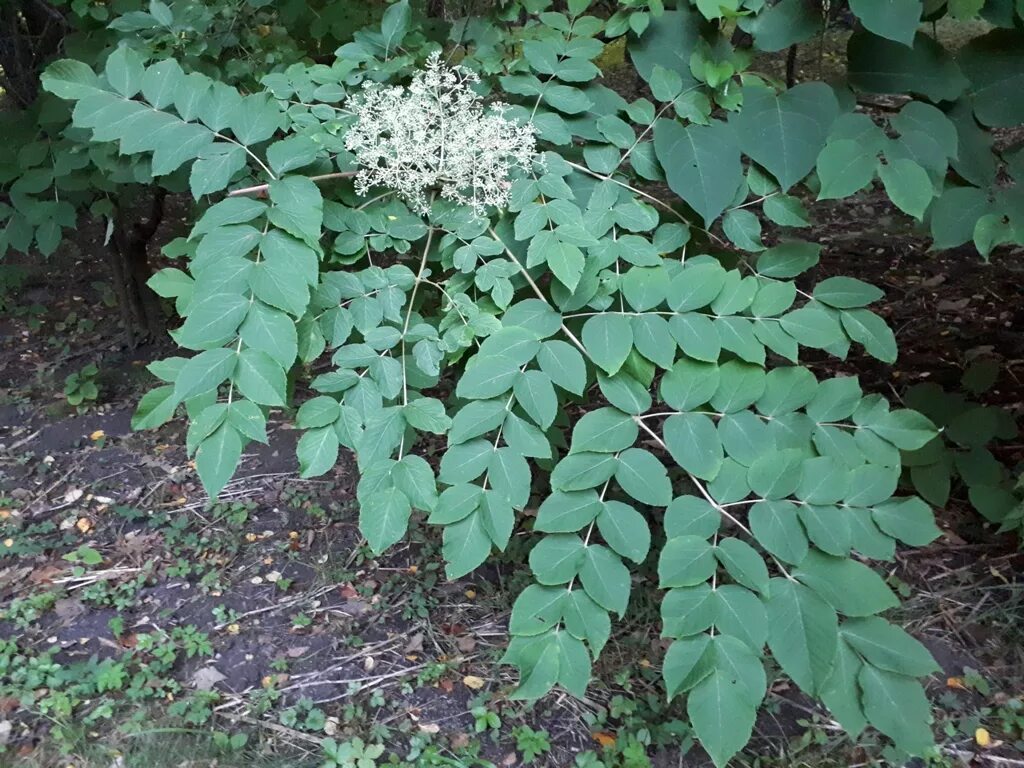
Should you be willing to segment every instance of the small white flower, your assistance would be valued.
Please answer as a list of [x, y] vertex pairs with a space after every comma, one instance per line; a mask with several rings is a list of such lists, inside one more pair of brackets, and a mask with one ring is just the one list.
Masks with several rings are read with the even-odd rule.
[[483, 215], [486, 206], [504, 207], [508, 202], [512, 171], [518, 168], [529, 169], [536, 156], [536, 139], [532, 124], [521, 125], [505, 116], [508, 106], [497, 102], [487, 107], [471, 87], [478, 82], [477, 74], [459, 67], [450, 67], [440, 61], [440, 54], [435, 52], [427, 61], [425, 69], [415, 74], [408, 87], [370, 86], [350, 103], [357, 119], [345, 137], [346, 148], [355, 154], [360, 170], [356, 178], [357, 193], [366, 194], [373, 185], [392, 188], [421, 214], [429, 209], [427, 190], [439, 190], [443, 197], [466, 205]]

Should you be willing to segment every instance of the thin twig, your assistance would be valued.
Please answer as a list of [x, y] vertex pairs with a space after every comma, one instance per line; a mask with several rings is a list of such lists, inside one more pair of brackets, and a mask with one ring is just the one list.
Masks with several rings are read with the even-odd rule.
[[[248, 195], [252, 195], [258, 198], [262, 198], [267, 196], [269, 189], [269, 183], [257, 185], [233, 190], [227, 193], [226, 197], [234, 197]], [[335, 179], [352, 177], [356, 175], [357, 171], [347, 171], [345, 172], [338, 172], [307, 177], [309, 180], [317, 183]]]

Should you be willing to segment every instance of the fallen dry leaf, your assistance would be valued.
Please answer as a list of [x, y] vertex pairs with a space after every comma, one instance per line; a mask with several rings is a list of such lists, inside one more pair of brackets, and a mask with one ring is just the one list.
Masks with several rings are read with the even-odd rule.
[[42, 584], [51, 582], [53, 578], [63, 573], [65, 569], [54, 565], [47, 565], [35, 570], [28, 576], [29, 580], [37, 584]]
[[86, 606], [80, 601], [73, 598], [64, 598], [56, 601], [54, 605], [54, 611], [62, 621], [69, 622], [74, 620], [86, 612]]
[[349, 600], [353, 599], [359, 596], [359, 594], [355, 588], [350, 584], [346, 583], [340, 587], [340, 592], [343, 597]]
[[603, 748], [611, 748], [615, 746], [616, 742], [615, 736], [604, 732], [596, 732], [592, 734], [592, 738]]
[[476, 644], [475, 638], [471, 635], [466, 635], [459, 638], [456, 642], [458, 649], [464, 653], [469, 653], [475, 650]]
[[406, 654], [418, 653], [423, 651], [423, 644], [424, 636], [422, 631], [411, 636], [403, 651]]
[[473, 690], [479, 690], [485, 686], [485, 680], [480, 677], [472, 675], [466, 675], [463, 679], [463, 684], [467, 687]]
[[226, 676], [212, 666], [208, 666], [199, 669], [192, 675], [192, 684], [196, 689], [205, 691], [212, 690], [216, 683], [226, 680]]

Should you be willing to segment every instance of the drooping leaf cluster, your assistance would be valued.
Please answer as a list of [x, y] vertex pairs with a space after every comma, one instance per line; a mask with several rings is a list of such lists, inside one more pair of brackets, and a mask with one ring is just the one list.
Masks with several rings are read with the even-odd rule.
[[[359, 168], [344, 139], [358, 117], [348, 105], [368, 82], [403, 86], [440, 45], [427, 40], [404, 0], [325, 63], [293, 66], [262, 78], [264, 89], [245, 93], [223, 81], [120, 45], [98, 70], [74, 59], [53, 63], [43, 79], [47, 91], [74, 106], [66, 141], [127, 161], [139, 178], [176, 175], [205, 207], [187, 238], [171, 244], [183, 267], [162, 270], [151, 283], [184, 320], [172, 337], [187, 352], [149, 366], [163, 383], [143, 398], [134, 426], [158, 427], [184, 407], [190, 417], [187, 446], [212, 497], [228, 483], [248, 442], [265, 442], [267, 412], [291, 404], [289, 376], [316, 392], [297, 408], [298, 459], [305, 477], [328, 473], [346, 448], [358, 461], [360, 531], [378, 553], [404, 538], [415, 510], [441, 529], [447, 574], [458, 579], [507, 547], [515, 531], [530, 536], [532, 582], [514, 602], [506, 661], [519, 669], [518, 698], [537, 699], [556, 685], [582, 697], [615, 618], [627, 613], [638, 575], [657, 574], [663, 636], [672, 640], [661, 666], [668, 697], [683, 697], [695, 733], [716, 764], [723, 765], [747, 742], [767, 687], [767, 655], [804, 692], [822, 701], [852, 735], [872, 725], [908, 753], [923, 754], [930, 746], [929, 706], [918, 678], [937, 670], [924, 646], [880, 616], [899, 602], [874, 563], [892, 561], [897, 545], [923, 546], [939, 535], [929, 506], [899, 489], [902, 463], [931, 443], [938, 430], [928, 417], [863, 391], [856, 376], [823, 376], [800, 360], [845, 357], [855, 347], [887, 363], [898, 355], [894, 334], [871, 307], [883, 294], [868, 283], [845, 277], [810, 280], [822, 248], [795, 235], [808, 224], [807, 200], [851, 195], [878, 180], [897, 208], [927, 221], [940, 246], [974, 241], [982, 252], [1021, 233], [1016, 189], [975, 170], [1004, 161], [1008, 177], [1019, 171], [1019, 154], [993, 155], [982, 128], [1021, 120], [993, 83], [1019, 77], [1005, 41], [1022, 39], [1015, 16], [953, 57], [918, 28], [923, 6], [908, 16], [879, 13], [875, 4], [852, 3], [865, 28], [851, 38], [849, 84], [804, 83], [787, 91], [748, 69], [749, 53], [730, 46], [725, 33], [736, 18], [762, 50], [774, 50], [817, 34], [803, 2], [629, 3], [607, 19], [589, 13], [587, 0], [572, 0], [559, 12], [544, 0], [524, 2], [525, 26], [475, 19], [454, 24], [444, 50], [509, 105], [508, 119], [532, 125], [540, 143], [534, 163], [513, 169], [507, 209], [479, 212], [436, 195], [421, 217], [386, 187], [358, 196], [352, 178]], [[598, 63], [608, 44], [621, 38], [650, 95], [629, 101], [601, 83]], [[915, 94], [884, 126], [854, 109], [857, 94], [883, 91]], [[443, 436], [444, 449], [435, 462], [418, 448]], [[781, 228], [766, 243], [763, 219]]]

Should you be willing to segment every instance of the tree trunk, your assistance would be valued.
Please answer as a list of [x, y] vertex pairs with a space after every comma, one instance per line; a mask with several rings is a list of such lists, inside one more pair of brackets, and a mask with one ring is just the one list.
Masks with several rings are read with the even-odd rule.
[[163, 219], [166, 190], [154, 187], [147, 189], [150, 196], [149, 211], [140, 216], [132, 203], [137, 201], [122, 198], [114, 215], [112, 236], [107, 252], [109, 266], [129, 342], [133, 346], [146, 338], [158, 338], [166, 326], [158, 298], [146, 284], [152, 273], [148, 258], [148, 245]]
[[786, 61], [786, 80], [787, 88], [792, 88], [796, 82], [796, 73], [798, 58], [798, 45], [794, 44], [788, 50]]
[[45, 64], [58, 53], [67, 29], [66, 21], [60, 12], [43, 0], [0, 0], [0, 83], [8, 94], [23, 108], [35, 101], [39, 91], [39, 77]]

